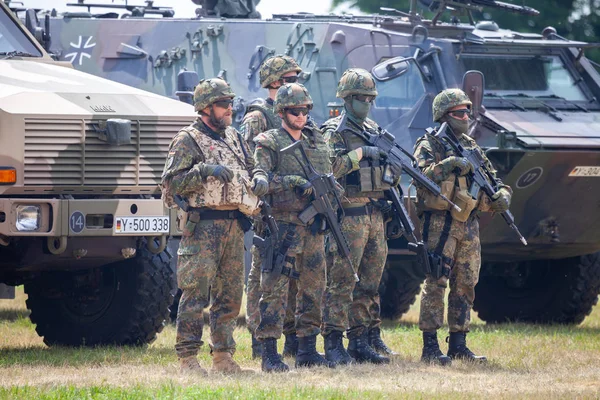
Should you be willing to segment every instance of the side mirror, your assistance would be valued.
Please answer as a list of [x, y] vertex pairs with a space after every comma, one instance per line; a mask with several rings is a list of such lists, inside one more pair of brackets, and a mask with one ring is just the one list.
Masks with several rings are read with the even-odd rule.
[[463, 77], [463, 82], [462, 87], [463, 91], [467, 94], [470, 99], [472, 103], [472, 111], [473, 119], [477, 119], [482, 110], [482, 104], [484, 92], [485, 84], [484, 80], [484, 76], [482, 72], [474, 70], [470, 70], [465, 73]]

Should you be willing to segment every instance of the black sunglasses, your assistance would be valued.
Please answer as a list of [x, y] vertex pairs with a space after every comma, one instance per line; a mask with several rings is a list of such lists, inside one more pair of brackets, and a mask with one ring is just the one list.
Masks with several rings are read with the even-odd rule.
[[306, 107], [302, 107], [300, 108], [286, 108], [285, 111], [286, 112], [292, 115], [297, 117], [301, 115], [304, 116], [308, 115], [310, 108]]
[[233, 99], [227, 99], [223, 100], [219, 100], [212, 103], [218, 107], [223, 108], [227, 108], [233, 104]]
[[459, 118], [464, 118], [465, 115], [470, 116], [471, 114], [471, 110], [467, 109], [461, 109], [457, 110], [447, 112], [454, 117]]
[[284, 84], [287, 83], [294, 83], [298, 82], [298, 76], [291, 76], [287, 77], [283, 77], [280, 79]]
[[375, 97], [376, 96], [362, 95], [357, 95], [353, 96], [359, 101], [364, 102], [371, 103], [374, 101]]

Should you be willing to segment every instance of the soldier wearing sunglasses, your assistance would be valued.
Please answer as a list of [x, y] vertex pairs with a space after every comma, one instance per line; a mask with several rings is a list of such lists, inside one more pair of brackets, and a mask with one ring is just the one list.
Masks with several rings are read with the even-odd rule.
[[[321, 133], [312, 125], [307, 125], [308, 114], [314, 103], [305, 87], [296, 83], [284, 84], [277, 92], [274, 103], [276, 111], [282, 120], [280, 128], [261, 133], [255, 139], [256, 146], [254, 156], [258, 167], [267, 172], [269, 179], [269, 192], [267, 197], [278, 225], [280, 237], [278, 243], [285, 237], [291, 237], [286, 254], [286, 267], [291, 268], [299, 273], [295, 306], [295, 326], [299, 343], [295, 367], [327, 366], [331, 365], [316, 351], [316, 338], [320, 331], [322, 298], [325, 289], [326, 273], [324, 234], [320, 230], [320, 224], [304, 224], [298, 216], [312, 201], [312, 187], [297, 159], [291, 154], [281, 154], [280, 151], [298, 141], [302, 141], [309, 159], [319, 173], [331, 173], [331, 166], [328, 150]], [[281, 274], [276, 282], [270, 287], [262, 286], [262, 295], [259, 302], [260, 323], [256, 331], [256, 337], [263, 342], [262, 369], [267, 372], [278, 372], [287, 371], [288, 367], [277, 352], [277, 341], [282, 333], [286, 309], [292, 307], [288, 295], [290, 278]]]
[[[401, 174], [385, 163], [386, 154], [375, 147], [369, 146], [361, 133], [365, 131], [378, 135], [378, 125], [367, 117], [373, 102], [378, 94], [374, 79], [367, 70], [352, 67], [344, 72], [338, 84], [336, 96], [344, 100], [344, 110], [341, 116], [327, 120], [322, 127], [332, 158], [334, 175], [345, 189], [343, 231], [350, 245], [354, 265], [358, 267], [359, 283], [355, 282], [352, 274], [343, 258], [334, 253], [335, 249], [330, 249], [328, 268], [328, 281], [324, 311], [322, 333], [325, 338], [325, 352], [327, 359], [337, 364], [347, 364], [354, 361], [381, 364], [391, 362], [387, 356], [395, 354], [381, 339], [380, 301], [378, 291], [387, 256], [387, 241], [385, 233], [385, 223], [382, 208], [387, 205], [384, 191], [390, 188], [390, 182], [397, 186]], [[344, 347], [342, 337], [345, 330], [349, 339], [348, 352]], [[388, 175], [388, 182], [384, 182], [384, 175]]]
[[[497, 179], [501, 189], [490, 198], [481, 192], [479, 199], [473, 200], [468, 192], [471, 182], [468, 174], [474, 169], [468, 160], [455, 156], [450, 146], [436, 137], [434, 131], [425, 135], [416, 142], [414, 154], [423, 172], [442, 188], [442, 192], [460, 207], [462, 211], [448, 210], [448, 204], [437, 199], [424, 190], [417, 188], [417, 209], [421, 224], [422, 237], [429, 250], [444, 260], [444, 275], [437, 279], [428, 274], [422, 290], [419, 327], [423, 333], [422, 362], [450, 365], [453, 358], [486, 363], [486, 357], [476, 355], [466, 346], [466, 336], [469, 330], [471, 310], [475, 296], [474, 289], [477, 282], [481, 263], [478, 217], [479, 212], [502, 212], [507, 210], [510, 204], [512, 190]], [[438, 94], [433, 101], [433, 117], [436, 122], [446, 122], [450, 131], [466, 149], [480, 148], [468, 134], [471, 100], [461, 89], [447, 89]], [[442, 326], [444, 317], [444, 295], [449, 280], [450, 286], [448, 302], [449, 348], [446, 356], [439, 348], [436, 331]], [[495, 171], [482, 151], [488, 170], [495, 175]]]
[[[236, 348], [233, 333], [242, 302], [244, 273], [244, 233], [251, 225], [247, 216], [257, 209], [258, 197], [265, 194], [268, 189], [268, 183], [264, 172], [256, 168], [245, 143], [239, 140], [239, 134], [232, 126], [232, 100], [235, 96], [229, 85], [219, 78], [200, 80], [194, 91], [194, 107], [199, 116], [193, 124], [181, 130], [172, 140], [162, 176], [163, 198], [168, 206], [173, 208], [175, 196], [179, 196], [190, 204], [181, 214], [183, 231], [178, 253], [177, 281], [182, 293], [177, 318], [177, 333], [175, 349], [180, 362], [180, 370], [184, 373], [207, 374], [196, 359], [198, 351], [203, 342], [203, 311], [211, 299], [210, 313], [212, 369], [217, 372], [232, 373], [241, 372], [240, 366], [232, 359]], [[255, 196], [249, 195], [246, 185], [250, 186]]]
[[[267, 59], [261, 64], [259, 72], [260, 83], [262, 87], [268, 90], [268, 97], [264, 99], [255, 99], [249, 104], [241, 125], [240, 129], [251, 150], [254, 151], [254, 138], [261, 133], [281, 127], [281, 117], [274, 111], [274, 101], [278, 89], [286, 83], [295, 83], [298, 79], [298, 74], [302, 71], [294, 59], [285, 55], [277, 55]], [[260, 267], [262, 263], [258, 250], [253, 246], [252, 251], [252, 264], [246, 286], [247, 296], [246, 317], [247, 326], [252, 336], [252, 358], [261, 358], [262, 346], [255, 336], [255, 331], [260, 321], [260, 314], [258, 308], [259, 300], [261, 295], [260, 286]], [[298, 344], [294, 323], [295, 298], [297, 293], [296, 282], [292, 281], [289, 285], [288, 305], [283, 331], [285, 338], [283, 356], [296, 356]], [[257, 219], [254, 224], [256, 235], [263, 236], [263, 228], [261, 220]]]

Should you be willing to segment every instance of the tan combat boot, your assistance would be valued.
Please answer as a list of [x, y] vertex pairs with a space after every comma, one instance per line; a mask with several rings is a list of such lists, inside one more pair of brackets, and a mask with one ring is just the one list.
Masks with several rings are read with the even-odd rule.
[[180, 372], [183, 374], [191, 374], [206, 375], [208, 374], [206, 370], [200, 366], [196, 356], [188, 356], [190, 357], [181, 358], [179, 359], [180, 363]]
[[238, 373], [243, 372], [241, 368], [233, 359], [231, 353], [227, 352], [213, 352], [212, 355], [213, 360], [212, 367], [212, 372], [218, 372], [228, 374]]

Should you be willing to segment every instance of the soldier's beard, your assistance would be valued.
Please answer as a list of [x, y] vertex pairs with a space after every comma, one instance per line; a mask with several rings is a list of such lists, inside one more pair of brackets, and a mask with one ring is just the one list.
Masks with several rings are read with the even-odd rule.
[[232, 124], [232, 116], [226, 116], [226, 115], [220, 118], [216, 118], [213, 109], [210, 110], [209, 119], [209, 123], [218, 131], [222, 131]]
[[286, 124], [290, 129], [297, 130], [301, 130], [305, 127], [306, 123], [307, 122], [300, 123], [296, 123], [291, 121], [287, 113], [285, 113], [283, 118]]

